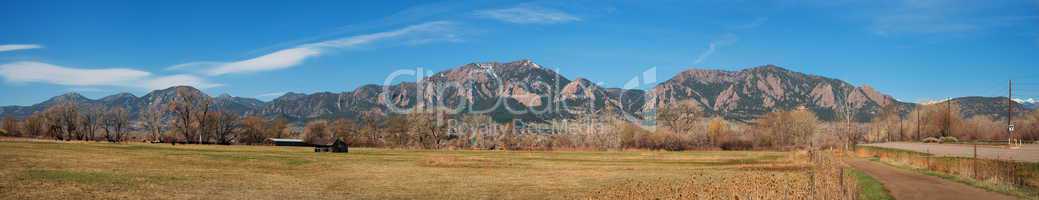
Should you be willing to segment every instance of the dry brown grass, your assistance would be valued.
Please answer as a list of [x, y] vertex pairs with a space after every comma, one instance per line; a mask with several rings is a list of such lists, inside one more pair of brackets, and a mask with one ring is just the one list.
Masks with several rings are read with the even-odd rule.
[[[667, 152], [645, 151], [592, 152], [443, 151], [375, 149], [355, 148], [348, 154], [313, 153], [311, 149], [259, 146], [182, 145], [154, 144], [118, 144], [83, 142], [74, 143], [6, 140], [0, 143], [0, 199], [344, 199], [560, 199], [613, 197], [611, 191], [626, 191], [617, 188], [636, 188], [632, 191], [667, 192], [651, 188], [699, 188], [704, 185], [716, 188], [707, 192], [737, 194], [753, 188], [748, 197], [769, 196], [788, 193], [786, 187], [802, 187], [783, 183], [803, 183], [810, 179], [806, 175], [812, 168], [805, 155], [780, 152]], [[775, 195], [759, 185], [765, 184], [775, 189]]]
[[781, 166], [740, 168], [746, 170], [701, 170], [691, 172], [686, 176], [660, 178], [656, 180], [629, 180], [623, 183], [607, 186], [584, 198], [591, 199], [854, 199], [858, 195], [856, 182], [854, 177], [844, 175], [844, 165], [828, 155], [813, 155], [812, 164], [797, 166]]

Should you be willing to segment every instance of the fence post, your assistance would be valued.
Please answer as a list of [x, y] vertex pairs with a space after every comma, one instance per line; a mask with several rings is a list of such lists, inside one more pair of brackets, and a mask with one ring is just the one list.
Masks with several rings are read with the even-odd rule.
[[970, 160], [970, 169], [971, 175], [972, 173], [977, 181], [978, 177], [978, 143], [976, 140], [975, 145], [975, 158]]
[[848, 196], [846, 195], [844, 179], [844, 169], [843, 167], [839, 167], [839, 175], [838, 175], [840, 180], [839, 183], [842, 198]]
[[927, 154], [923, 156], [927, 157], [926, 158], [926, 166], [925, 168], [929, 170], [931, 169], [930, 160], [931, 155], [928, 148], [927, 150]]

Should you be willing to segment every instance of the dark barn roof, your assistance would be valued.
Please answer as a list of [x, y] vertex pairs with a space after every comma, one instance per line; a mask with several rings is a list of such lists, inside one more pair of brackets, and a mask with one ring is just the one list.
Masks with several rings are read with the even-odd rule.
[[268, 138], [267, 141], [272, 144], [276, 146], [314, 146], [312, 145], [307, 144], [300, 139], [294, 139], [274, 138]]
[[324, 145], [315, 145], [315, 152], [326, 152], [347, 153], [349, 148], [347, 144], [341, 139], [336, 139], [332, 144]]

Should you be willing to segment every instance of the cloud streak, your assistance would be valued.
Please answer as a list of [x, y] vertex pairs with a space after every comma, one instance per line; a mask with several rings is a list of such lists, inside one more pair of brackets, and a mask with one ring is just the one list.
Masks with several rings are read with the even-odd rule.
[[277, 70], [289, 68], [303, 64], [306, 60], [326, 54], [335, 50], [359, 47], [365, 45], [373, 45], [381, 42], [398, 41], [402, 44], [419, 44], [444, 41], [460, 41], [459, 37], [455, 30], [455, 24], [448, 21], [434, 21], [390, 31], [359, 35], [337, 39], [299, 45], [295, 47], [280, 50], [253, 58], [238, 61], [224, 62], [212, 62], [208, 61], [187, 63], [172, 66], [166, 69], [174, 70], [200, 67], [205, 68], [201, 73], [210, 76], [216, 76], [230, 74], [238, 74]]
[[205, 89], [223, 86], [223, 84], [211, 83], [199, 77], [191, 75], [183, 74], [176, 74], [178, 75], [161, 76], [143, 80], [136, 86], [142, 87], [153, 90], [158, 89], [162, 89], [174, 86], [191, 86], [200, 89]]
[[23, 61], [0, 65], [0, 77], [11, 83], [43, 83], [68, 86], [84, 87], [97, 86], [109, 86], [151, 89], [160, 89], [172, 86], [185, 85], [204, 89], [221, 86], [218, 84], [210, 83], [198, 77], [187, 75], [155, 76], [149, 72], [126, 68], [84, 69], [60, 66], [41, 62]]
[[36, 49], [43, 48], [43, 46], [34, 44], [9, 44], [7, 45], [0, 45], [0, 52], [11, 51], [23, 50]]
[[497, 20], [510, 23], [521, 24], [552, 24], [581, 21], [583, 19], [561, 11], [545, 8], [533, 6], [520, 6], [515, 7], [502, 9], [485, 10], [476, 12], [475, 15], [479, 17]]
[[142, 79], [151, 76], [151, 73], [145, 71], [123, 68], [91, 69], [84, 69], [70, 68], [38, 62], [16, 62], [7, 64], [0, 65], [0, 76], [11, 82], [21, 83], [26, 82], [39, 82], [56, 84], [61, 85], [86, 86], [118, 86], [130, 84], [133, 81]]
[[695, 59], [694, 64], [699, 64], [705, 61], [719, 49], [724, 46], [727, 46], [739, 40], [735, 35], [730, 34], [726, 34], [720, 38], [712, 41], [708, 44], [708, 49], [698, 55], [696, 61]]
[[260, 99], [271, 99], [282, 96], [288, 92], [271, 92], [273, 93], [268, 93], [257, 95], [256, 94], [255, 98]]

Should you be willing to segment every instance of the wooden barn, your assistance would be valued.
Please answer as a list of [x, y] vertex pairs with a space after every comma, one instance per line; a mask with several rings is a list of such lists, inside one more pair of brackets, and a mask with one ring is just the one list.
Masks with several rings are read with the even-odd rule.
[[276, 146], [299, 146], [303, 147], [306, 146], [313, 146], [308, 144], [307, 144], [300, 139], [295, 139], [275, 138], [268, 138], [267, 140], [266, 138], [266, 143]]
[[337, 138], [332, 144], [324, 145], [315, 145], [315, 152], [325, 152], [344, 153], [348, 153], [348, 146], [341, 138]]

